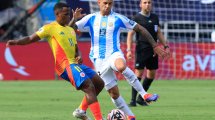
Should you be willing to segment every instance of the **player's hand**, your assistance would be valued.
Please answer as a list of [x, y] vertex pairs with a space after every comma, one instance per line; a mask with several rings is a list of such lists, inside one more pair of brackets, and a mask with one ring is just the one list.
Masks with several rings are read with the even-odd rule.
[[157, 46], [153, 48], [155, 53], [154, 57], [156, 55], [157, 55], [163, 59], [168, 59], [168, 55], [166, 51], [162, 48], [159, 46]]
[[127, 55], [126, 56], [129, 61], [130, 59], [131, 61], [132, 57], [131, 51], [127, 51]]
[[167, 54], [166, 59], [172, 58], [171, 57], [171, 53], [169, 47], [165, 49], [165, 50]]
[[8, 47], [11, 45], [17, 45], [17, 42], [19, 41], [15, 40], [8, 40], [6, 44], [7, 48]]
[[72, 8], [73, 18], [76, 20], [80, 19], [86, 15], [87, 14], [83, 14], [81, 13], [83, 9], [81, 8], [77, 8], [76, 7], [75, 12]]
[[83, 62], [83, 60], [81, 56], [77, 56], [75, 59], [78, 64], [82, 64]]

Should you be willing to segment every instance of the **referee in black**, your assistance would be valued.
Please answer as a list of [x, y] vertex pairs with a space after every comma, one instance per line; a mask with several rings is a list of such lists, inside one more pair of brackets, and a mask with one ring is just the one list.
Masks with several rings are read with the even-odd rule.
[[[155, 77], [156, 71], [158, 68], [158, 56], [154, 55], [154, 52], [152, 47], [151, 46], [140, 33], [136, 33], [136, 39], [135, 58], [135, 73], [139, 80], [141, 81], [144, 72], [144, 68], [146, 68], [146, 75], [142, 84], [146, 92], [149, 88]], [[159, 41], [164, 47], [170, 58], [170, 53], [168, 44], [163, 35], [159, 26], [159, 20], [157, 15], [152, 13], [151, 14], [152, 4], [152, 0], [141, 0], [140, 3], [141, 12], [134, 16], [134, 21], [135, 21], [147, 29], [148, 31], [156, 41], [156, 43], [158, 39]], [[137, 92], [133, 87], [132, 89], [132, 94], [131, 101], [129, 104], [130, 107], [136, 106], [136, 103], [143, 106], [147, 106], [148, 104], [143, 100], [141, 96], [140, 97], [139, 95], [137, 99]], [[132, 58], [131, 48], [132, 46], [133, 36], [135, 33], [135, 31], [129, 31], [127, 39], [127, 58], [128, 60]]]

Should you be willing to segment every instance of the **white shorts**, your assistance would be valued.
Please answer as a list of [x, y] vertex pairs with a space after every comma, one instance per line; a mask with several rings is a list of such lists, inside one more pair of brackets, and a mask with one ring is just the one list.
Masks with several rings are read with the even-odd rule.
[[117, 79], [115, 74], [114, 71], [118, 71], [115, 66], [115, 61], [117, 58], [121, 58], [125, 61], [124, 55], [120, 52], [116, 52], [114, 53], [109, 57], [104, 59], [102, 59], [98, 58], [93, 60], [91, 59], [94, 64], [95, 68], [97, 72], [103, 80], [105, 84], [105, 89], [108, 90], [113, 87], [117, 85]]

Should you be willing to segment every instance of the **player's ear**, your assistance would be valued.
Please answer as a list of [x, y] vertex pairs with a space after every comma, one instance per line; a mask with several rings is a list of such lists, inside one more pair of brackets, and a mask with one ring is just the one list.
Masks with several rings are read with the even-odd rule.
[[142, 0], [140, 0], [139, 6], [141, 9]]

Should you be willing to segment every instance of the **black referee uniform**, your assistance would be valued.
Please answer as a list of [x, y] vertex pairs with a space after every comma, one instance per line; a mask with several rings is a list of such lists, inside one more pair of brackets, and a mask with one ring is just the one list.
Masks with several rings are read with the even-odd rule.
[[[135, 57], [135, 68], [138, 69], [144, 69], [146, 67], [148, 69], [153, 70], [158, 69], [158, 56], [153, 56], [154, 54], [153, 48], [151, 47], [150, 43], [145, 40], [145, 39], [141, 34], [137, 32], [136, 35], [136, 40]], [[145, 27], [157, 43], [157, 33], [159, 25], [159, 20], [157, 15], [152, 13], [148, 16], [145, 16], [140, 13], [139, 12], [136, 16], [135, 14], [134, 21], [135, 21], [141, 25], [141, 26]]]

